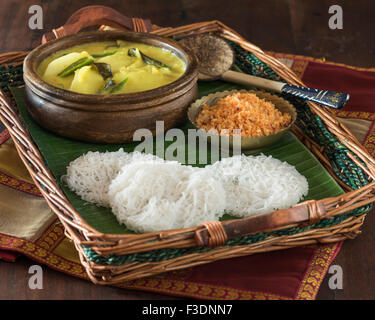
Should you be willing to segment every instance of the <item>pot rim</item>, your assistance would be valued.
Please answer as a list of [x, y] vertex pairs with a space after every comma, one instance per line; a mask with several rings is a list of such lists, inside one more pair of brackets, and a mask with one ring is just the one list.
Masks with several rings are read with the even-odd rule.
[[[92, 31], [90, 32], [84, 32], [50, 41], [37, 47], [28, 54], [24, 60], [24, 78], [25, 84], [33, 93], [46, 99], [52, 98], [62, 100], [61, 106], [73, 109], [85, 109], [83, 104], [90, 104], [89, 109], [93, 111], [112, 111], [107, 108], [118, 103], [123, 106], [127, 104], [142, 104], [142, 108], [154, 105], [155, 99], [168, 101], [168, 98], [173, 99], [180, 95], [179, 91], [184, 94], [198, 76], [198, 64], [195, 56], [190, 50], [171, 39], [151, 34], [123, 31]], [[87, 94], [78, 93], [56, 87], [42, 80], [36, 71], [41, 61], [57, 51], [77, 45], [77, 41], [88, 42], [98, 42], [108, 40], [125, 40], [148, 44], [154, 46], [168, 49], [173, 52], [186, 63], [186, 69], [183, 75], [174, 81], [163, 86], [153, 89], [134, 93], [105, 95]], [[146, 42], [151, 39], [152, 43]]]

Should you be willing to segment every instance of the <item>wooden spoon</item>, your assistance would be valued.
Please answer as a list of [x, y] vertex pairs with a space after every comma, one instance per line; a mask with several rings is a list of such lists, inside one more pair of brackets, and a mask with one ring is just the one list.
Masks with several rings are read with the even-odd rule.
[[231, 46], [223, 38], [209, 34], [198, 34], [200, 35], [189, 36], [180, 40], [179, 42], [194, 52], [197, 57], [199, 64], [199, 80], [205, 80], [207, 81], [221, 79], [225, 81], [231, 82], [243, 85], [253, 86], [281, 93], [285, 93], [296, 97], [315, 102], [336, 109], [341, 109], [349, 99], [349, 94], [324, 90], [314, 89], [266, 79], [230, 70], [234, 64], [235, 58], [235, 54]]

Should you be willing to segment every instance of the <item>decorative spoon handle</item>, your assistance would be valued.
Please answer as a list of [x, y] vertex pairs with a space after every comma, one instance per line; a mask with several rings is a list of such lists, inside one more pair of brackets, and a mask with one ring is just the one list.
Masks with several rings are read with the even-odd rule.
[[329, 107], [337, 109], [341, 109], [346, 103], [350, 98], [349, 94], [324, 90], [315, 89], [298, 86], [286, 84], [282, 88], [282, 92], [307, 100], [322, 104]]
[[229, 70], [220, 75], [223, 80], [240, 84], [254, 86], [270, 90], [281, 93], [285, 93], [300, 98], [318, 103], [336, 109], [341, 109], [349, 99], [349, 94], [343, 93], [324, 90], [313, 89], [284, 83], [253, 76], [243, 73]]

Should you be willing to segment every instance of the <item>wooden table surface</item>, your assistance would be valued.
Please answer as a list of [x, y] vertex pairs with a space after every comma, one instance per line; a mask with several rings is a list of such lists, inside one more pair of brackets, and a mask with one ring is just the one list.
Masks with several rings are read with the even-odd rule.
[[[73, 12], [86, 5], [99, 4], [113, 7], [127, 16], [149, 18], [154, 23], [161, 26], [175, 26], [202, 21], [219, 20], [236, 30], [247, 39], [265, 50], [311, 56], [362, 67], [375, 67], [375, 43], [373, 39], [375, 2], [368, 0], [310, 0], [306, 1], [296, 0], [212, 0], [157, 0], [111, 0], [90, 2], [80, 0], [48, 1], [25, 0], [3, 0], [0, 15], [0, 53], [9, 51], [28, 50], [39, 44], [42, 34], [62, 25]], [[94, 285], [90, 283], [44, 267], [44, 290], [29, 290], [27, 284], [29, 278], [28, 267], [35, 263], [21, 256], [15, 263], [0, 262], [0, 299], [175, 299], [177, 298], [155, 294]], [[334, 263], [342, 267], [344, 281], [342, 290], [331, 290], [328, 286], [328, 277], [324, 280], [318, 295], [317, 299], [375, 299], [375, 234], [371, 232], [375, 225], [374, 212], [369, 212], [362, 230], [362, 234], [353, 240], [346, 241]], [[42, 5], [44, 16], [44, 30], [32, 30], [28, 29], [29, 7], [35, 4]], [[328, 8], [334, 4], [342, 5], [343, 11], [344, 30], [331, 30], [328, 26], [329, 17]]]

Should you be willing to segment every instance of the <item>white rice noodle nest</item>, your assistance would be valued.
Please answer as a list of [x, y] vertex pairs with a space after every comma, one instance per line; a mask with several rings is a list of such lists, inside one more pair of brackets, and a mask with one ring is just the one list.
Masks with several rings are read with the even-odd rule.
[[72, 190], [78, 194], [83, 200], [96, 204], [99, 206], [109, 207], [108, 188], [113, 179], [116, 178], [122, 167], [132, 162], [143, 161], [150, 161], [163, 162], [164, 160], [153, 155], [138, 152], [126, 153], [122, 148], [115, 152], [89, 152], [72, 161], [67, 168], [67, 174], [61, 178], [68, 186]]
[[109, 199], [112, 210], [120, 223], [124, 223], [130, 229], [141, 232], [159, 231], [161, 230], [192, 227], [207, 221], [217, 220], [223, 215], [226, 203], [224, 188], [216, 180], [209, 171], [202, 169], [185, 166], [173, 161], [162, 162], [134, 162], [124, 167], [120, 173], [112, 182], [109, 187]]
[[226, 212], [234, 216], [243, 217], [247, 217], [280, 209], [288, 208], [298, 203], [308, 192], [308, 184], [307, 179], [296, 170], [294, 166], [263, 154], [258, 156], [251, 156], [239, 155], [223, 159], [205, 168], [211, 170], [218, 181], [221, 181], [225, 189], [227, 202]]
[[138, 232], [147, 232], [190, 227], [198, 225], [203, 222], [217, 220], [226, 212], [234, 216], [245, 217], [290, 207], [298, 203], [308, 192], [308, 181], [292, 166], [285, 162], [264, 155], [256, 156], [248, 156], [242, 155], [226, 158], [204, 168], [197, 168], [186, 166], [174, 161], [167, 161], [152, 155], [138, 152], [126, 153], [121, 149], [116, 152], [89, 152], [70, 163], [63, 181], [84, 200], [100, 206], [110, 207], [119, 222], [125, 224], [128, 228]]

